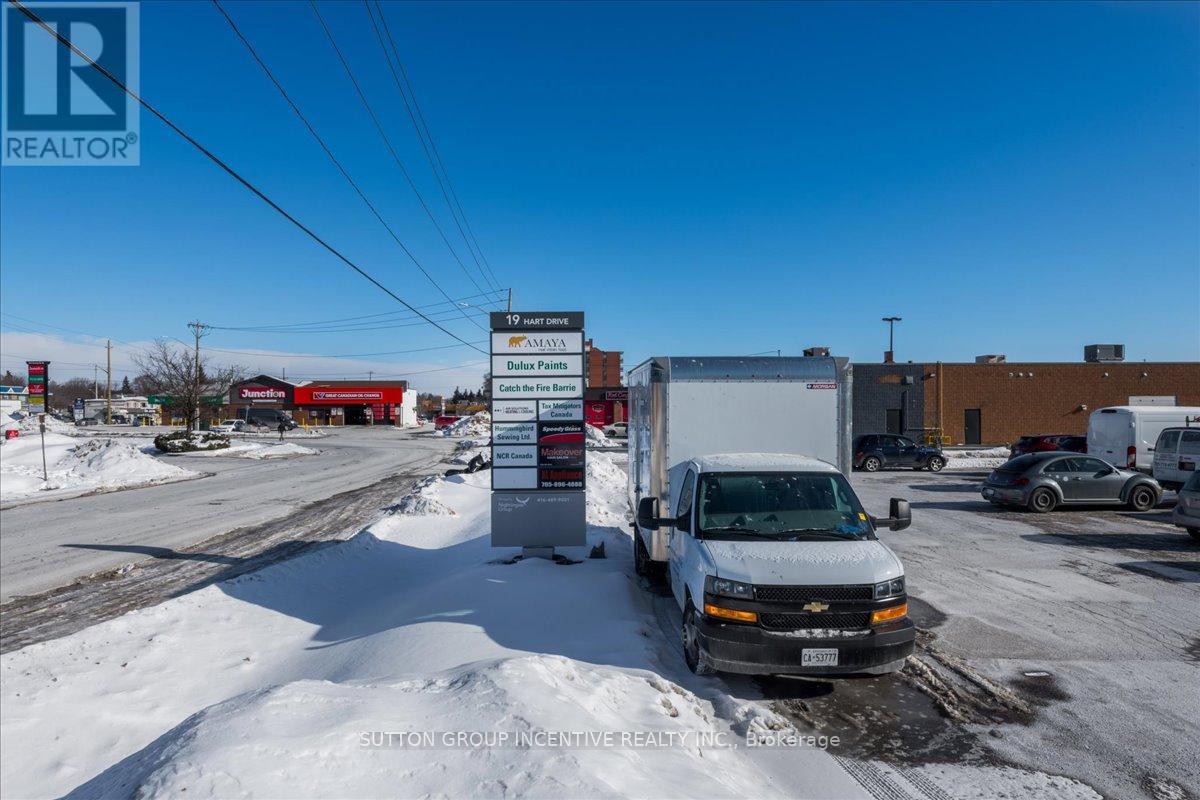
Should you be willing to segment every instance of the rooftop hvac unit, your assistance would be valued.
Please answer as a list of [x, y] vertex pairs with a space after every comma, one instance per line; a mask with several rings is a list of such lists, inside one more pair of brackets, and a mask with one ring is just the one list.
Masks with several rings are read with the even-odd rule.
[[1124, 361], [1125, 355], [1125, 346], [1122, 344], [1094, 344], [1092, 345], [1086, 345], [1084, 349], [1084, 360], [1091, 363], [1110, 362], [1120, 362]]
[[830, 351], [829, 347], [823, 346], [814, 346], [803, 349], [803, 355], [807, 357], [825, 357], [830, 355]]
[[975, 363], [980, 364], [1001, 364], [1006, 362], [1006, 356], [1003, 354], [987, 354], [983, 355], [975, 356]]

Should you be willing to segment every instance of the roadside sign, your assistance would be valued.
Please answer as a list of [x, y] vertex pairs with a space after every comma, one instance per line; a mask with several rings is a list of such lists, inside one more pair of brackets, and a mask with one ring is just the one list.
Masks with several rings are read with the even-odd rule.
[[586, 458], [583, 422], [584, 370], [584, 317], [582, 312], [495, 312], [491, 314], [492, 418], [492, 519], [491, 540], [494, 547], [547, 548], [584, 545], [586, 529]]
[[47, 397], [49, 382], [48, 361], [27, 361], [27, 372], [28, 406], [31, 414], [44, 414], [48, 409]]

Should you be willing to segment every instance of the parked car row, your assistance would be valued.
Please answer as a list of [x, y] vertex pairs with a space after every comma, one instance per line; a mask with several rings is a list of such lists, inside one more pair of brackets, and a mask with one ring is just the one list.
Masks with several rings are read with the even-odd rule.
[[1039, 434], [1041, 435], [1021, 436], [1010, 448], [1010, 457], [1013, 458], [1030, 453], [1040, 452], [1067, 451], [1081, 453], [1087, 453], [1087, 437], [1081, 435], [1059, 434]]
[[991, 472], [980, 490], [984, 499], [1001, 506], [1020, 506], [1041, 514], [1064, 505], [1124, 505], [1135, 511], [1146, 511], [1158, 504], [1163, 490], [1153, 478], [1135, 470], [1118, 468], [1098, 458], [1064, 452], [1037, 452], [1018, 456]]
[[869, 472], [874, 472], [887, 468], [906, 468], [938, 472], [946, 465], [946, 458], [940, 447], [933, 445], [919, 445], [912, 440], [902, 436], [889, 434], [869, 434], [859, 436], [854, 438], [852, 464], [853, 468]]

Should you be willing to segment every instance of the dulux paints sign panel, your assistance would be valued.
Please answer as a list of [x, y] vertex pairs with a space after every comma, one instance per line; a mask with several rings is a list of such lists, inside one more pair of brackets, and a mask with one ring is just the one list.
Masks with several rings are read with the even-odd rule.
[[581, 376], [583, 372], [582, 355], [543, 355], [525, 356], [503, 355], [492, 357], [492, 373], [493, 377], [506, 376]]

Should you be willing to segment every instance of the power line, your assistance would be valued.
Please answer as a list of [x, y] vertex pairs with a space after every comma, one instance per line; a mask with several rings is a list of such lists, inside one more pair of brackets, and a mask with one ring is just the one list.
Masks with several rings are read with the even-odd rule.
[[[374, 13], [369, 0], [362, 0], [396, 86], [442, 195], [458, 230], [480, 274], [486, 282], [491, 271], [490, 264], [486, 273], [481, 263], [482, 251], [477, 254], [464, 227], [466, 217], [459, 203], [457, 211], [446, 188], [453, 192], [449, 177], [438, 155], [435, 163], [436, 149], [408, 77], [394, 40], [377, 0]], [[385, 44], [381, 28], [385, 31], [392, 50], [390, 55]], [[491, 285], [498, 287], [499, 283], [492, 272]], [[392, 62], [393, 54], [401, 72], [399, 74]], [[379, 23], [376, 22], [375, 14], [379, 15]], [[404, 74], [402, 86], [400, 74]], [[476, 241], [475, 248], [479, 248]]]
[[[7, 0], [29, 19], [41, 27], [61, 44], [119, 88], [230, 176], [339, 260], [398, 302], [423, 317], [421, 313], [288, 212], [242, 175], [187, 133], [146, 100], [132, 90], [122, 81], [83, 52], [26, 6], [19, 0]], [[462, 343], [467, 344], [461, 337], [434, 321], [427, 319], [430, 324], [447, 335]], [[471, 346], [482, 353], [487, 351]]]
[[[364, 358], [389, 355], [407, 354], [457, 348], [464, 346], [455, 344], [432, 347], [370, 353], [346, 354], [292, 354], [272, 352], [259, 352], [209, 347], [205, 350], [211, 351], [256, 357], [271, 358], [315, 359], [322, 358], [332, 358], [336, 359], [351, 358]], [[472, 344], [486, 344], [486, 341], [479, 341]]]
[[[452, 300], [405, 244], [337, 158], [270, 69], [218, 0], [212, 0], [213, 4], [286, 102], [320, 146], [337, 169], [404, 253], [448, 301]], [[478, 323], [472, 320], [472, 323], [479, 327]]]
[[388, 150], [417, 199], [455, 260], [478, 291], [483, 291], [453, 247], [393, 146], [374, 110], [367, 99], [365, 94], [318, 8], [315, 0], [309, 0], [309, 4], [364, 107]]
[[[273, 333], [292, 334], [315, 333], [361, 332], [420, 326], [422, 322], [411, 322], [417, 319], [414, 315], [386, 320], [378, 320], [341, 325], [301, 328], [282, 328], [225, 326], [222, 330], [250, 333]], [[442, 309], [444, 310], [430, 312], [428, 318], [440, 321], [447, 321], [458, 318], [454, 315], [459, 309]], [[489, 314], [488, 310], [464, 312], [471, 319]]]
[[[256, 331], [263, 329], [276, 329], [293, 328], [311, 325], [322, 325], [393, 316], [406, 313], [399, 311], [386, 312], [335, 319], [296, 323], [286, 323], [266, 324], [258, 326], [245, 326], [239, 327], [210, 325], [213, 329], [220, 330]], [[461, 306], [466, 301], [488, 296], [495, 292], [488, 292], [480, 294], [467, 296], [451, 301]], [[428, 309], [445, 305], [446, 301], [423, 305], [417, 308]]]

